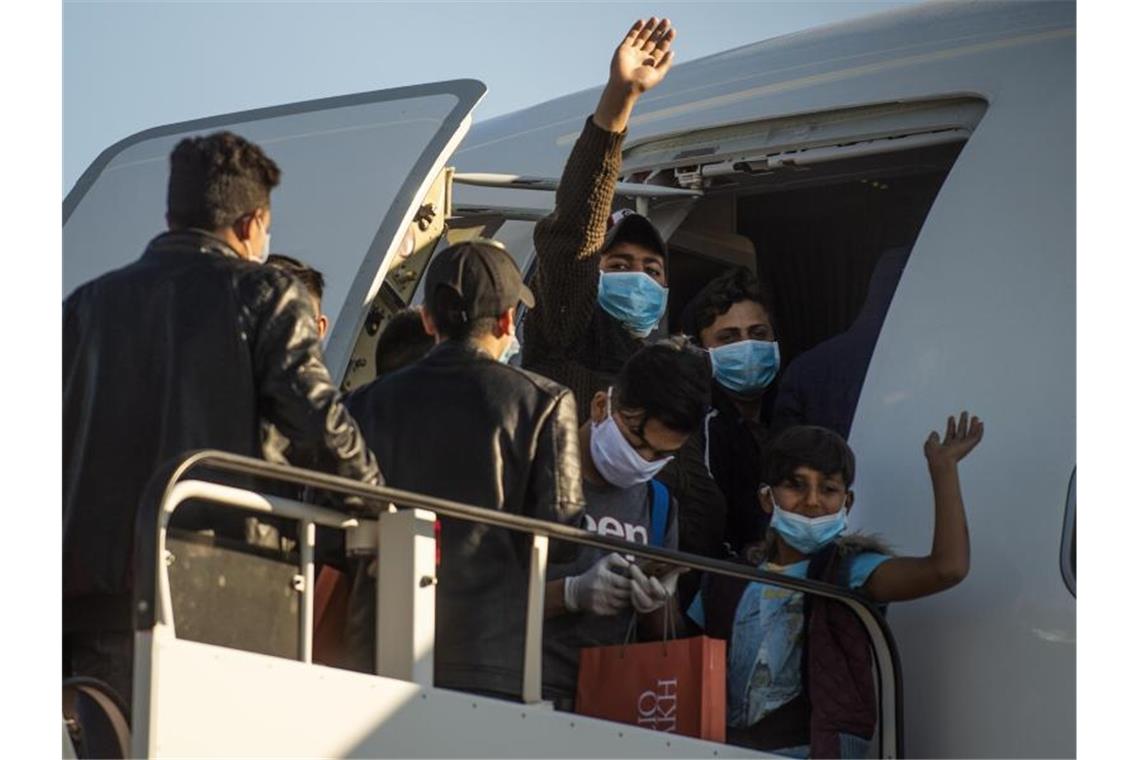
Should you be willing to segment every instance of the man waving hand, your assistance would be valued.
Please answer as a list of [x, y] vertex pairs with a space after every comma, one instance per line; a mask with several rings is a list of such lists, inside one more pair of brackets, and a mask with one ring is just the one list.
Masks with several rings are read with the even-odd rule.
[[536, 224], [534, 235], [538, 268], [533, 283], [537, 304], [527, 317], [522, 365], [570, 388], [578, 401], [579, 421], [584, 422], [593, 396], [611, 385], [622, 366], [640, 348], [664, 315], [667, 300], [666, 243], [648, 219], [624, 209], [612, 214], [614, 190], [621, 167], [621, 150], [630, 116], [639, 98], [662, 81], [672, 65], [674, 32], [668, 19], [637, 20], [618, 47], [611, 61], [609, 78], [593, 115], [588, 119], [565, 165], [556, 195], [555, 210]]

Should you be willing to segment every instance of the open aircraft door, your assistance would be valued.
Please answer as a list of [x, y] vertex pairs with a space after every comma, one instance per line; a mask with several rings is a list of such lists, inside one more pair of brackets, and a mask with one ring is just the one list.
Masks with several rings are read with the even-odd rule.
[[142, 131], [106, 149], [83, 174], [65, 200], [63, 209], [64, 237], [63, 286], [65, 296], [82, 283], [139, 258], [148, 241], [164, 229], [170, 151], [184, 137], [228, 129], [260, 145], [282, 169], [282, 182], [272, 195], [273, 214], [272, 233], [273, 251], [299, 258], [324, 273], [326, 283], [322, 308], [333, 323], [325, 356], [333, 377], [344, 377], [355, 340], [366, 320], [369, 307], [402, 247], [415, 244], [408, 233], [434, 182], [471, 125], [471, 112], [486, 92], [485, 84], [475, 80], [454, 80], [302, 102], [184, 122]]

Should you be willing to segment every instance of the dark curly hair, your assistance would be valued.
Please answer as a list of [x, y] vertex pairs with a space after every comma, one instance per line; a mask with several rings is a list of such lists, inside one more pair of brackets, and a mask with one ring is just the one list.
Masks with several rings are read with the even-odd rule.
[[710, 403], [711, 372], [706, 355], [680, 338], [668, 338], [638, 349], [623, 366], [614, 385], [614, 402], [617, 407], [628, 412], [644, 412], [646, 421], [654, 419], [674, 431], [691, 434], [700, 428]]
[[260, 147], [231, 132], [223, 131], [204, 136], [190, 137], [180, 141], [171, 153], [167, 203], [168, 222], [173, 229], [192, 227], [213, 231], [230, 226], [239, 218], [259, 208], [268, 208], [270, 191], [280, 183], [281, 172], [276, 163], [266, 156]]
[[787, 428], [765, 443], [760, 464], [761, 482], [774, 486], [789, 479], [797, 467], [807, 466], [826, 475], [839, 474], [848, 489], [853, 484], [855, 476], [855, 457], [852, 450], [840, 435], [824, 427], [800, 425]]
[[766, 284], [745, 267], [736, 267], [721, 274], [705, 285], [691, 300], [682, 314], [682, 330], [699, 344], [701, 331], [709, 326], [721, 315], [728, 311], [734, 304], [745, 301], [752, 301], [761, 305], [767, 313], [775, 330], [775, 325], [772, 294]]

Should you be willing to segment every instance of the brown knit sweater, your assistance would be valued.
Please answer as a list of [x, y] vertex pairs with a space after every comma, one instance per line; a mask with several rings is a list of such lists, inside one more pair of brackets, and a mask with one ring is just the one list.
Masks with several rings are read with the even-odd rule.
[[580, 423], [588, 417], [589, 403], [595, 392], [609, 387], [627, 359], [645, 342], [629, 334], [619, 322], [597, 307], [600, 249], [603, 242], [621, 164], [621, 147], [626, 133], [611, 133], [597, 126], [589, 117], [567, 160], [556, 195], [554, 211], [536, 224], [534, 232], [537, 266], [532, 285], [537, 305], [525, 316], [522, 366], [567, 386], [576, 398]]
[[[625, 135], [609, 132], [598, 127], [590, 117], [587, 121], [567, 160], [556, 196], [555, 210], [536, 224], [534, 235], [538, 268], [531, 284], [537, 305], [525, 316], [522, 365], [570, 388], [576, 399], [580, 424], [587, 419], [592, 395], [612, 384], [624, 363], [646, 342], [629, 334], [620, 323], [597, 306], [599, 258], [621, 164], [621, 148]], [[704, 428], [659, 476], [679, 503], [680, 550], [720, 557], [725, 525], [726, 501], [709, 474], [704, 461]], [[682, 576], [682, 601], [687, 601], [695, 593], [699, 575]]]

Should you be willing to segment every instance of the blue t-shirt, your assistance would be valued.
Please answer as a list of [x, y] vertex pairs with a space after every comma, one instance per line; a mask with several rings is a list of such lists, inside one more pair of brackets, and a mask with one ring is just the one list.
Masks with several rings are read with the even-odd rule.
[[[727, 663], [728, 693], [728, 726], [744, 728], [753, 725], [774, 710], [790, 701], [801, 692], [801, 665], [803, 642], [803, 593], [754, 581], [747, 586], [736, 607], [732, 640]], [[850, 559], [849, 586], [854, 589], [862, 586], [874, 570], [890, 556], [872, 552], [864, 552]], [[758, 569], [806, 579], [809, 559], [785, 566], [763, 563]], [[703, 596], [698, 593], [688, 611], [688, 617], [704, 627]]]

